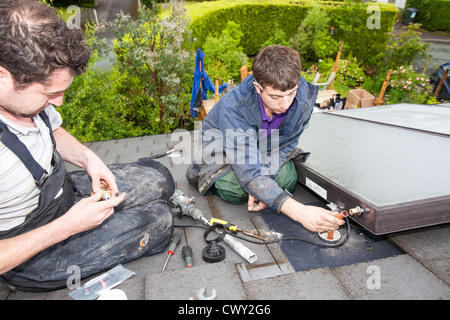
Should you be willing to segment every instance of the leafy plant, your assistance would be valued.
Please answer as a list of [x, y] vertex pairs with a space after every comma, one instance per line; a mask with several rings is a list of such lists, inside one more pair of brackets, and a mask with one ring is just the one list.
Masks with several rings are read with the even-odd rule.
[[[366, 22], [372, 14], [366, 10], [372, 3], [351, 3], [308, 0], [297, 1], [281, 0], [276, 1], [270, 0], [217, 0], [213, 1], [187, 1], [189, 13], [193, 18], [191, 25], [192, 31], [200, 47], [202, 47], [209, 33], [217, 34], [223, 30], [227, 21], [234, 21], [241, 25], [244, 34], [240, 44], [247, 55], [252, 56], [257, 54], [263, 43], [273, 36], [277, 26], [285, 33], [288, 40], [297, 34], [299, 25], [304, 19], [311, 7], [320, 4], [321, 10], [326, 11], [330, 20], [329, 25], [335, 28], [333, 38], [336, 42], [344, 41], [345, 55], [351, 50], [354, 56], [364, 64], [373, 56], [383, 51], [389, 36], [388, 34], [392, 29], [398, 11], [393, 4], [376, 3], [380, 11], [380, 28], [369, 29]], [[339, 49], [337, 44], [335, 50]]]
[[116, 139], [124, 137], [141, 135], [146, 132], [129, 120], [130, 115], [139, 99], [140, 95], [129, 95], [129, 88], [135, 88], [138, 79], [127, 73], [122, 73], [116, 68], [102, 70], [98, 65], [103, 52], [107, 50], [106, 44], [95, 36], [94, 28], [88, 25], [86, 32], [86, 38], [88, 43], [92, 48], [90, 63], [85, 73], [80, 76], [74, 78], [72, 85], [66, 92], [64, 104], [59, 108], [63, 121], [63, 127], [82, 142], [97, 140]]
[[339, 69], [337, 74], [337, 78], [346, 86], [351, 87], [355, 87], [360, 85], [364, 82], [366, 77], [363, 69], [360, 65], [356, 58], [348, 55], [348, 59], [339, 59]]
[[426, 57], [429, 48], [429, 44], [424, 42], [420, 37], [419, 29], [421, 24], [411, 24], [402, 28], [401, 32], [392, 35], [388, 42], [384, 53], [382, 63], [385, 69], [394, 68], [403, 65], [410, 65], [414, 60]]
[[[147, 9], [141, 10], [138, 20], [132, 20], [127, 16], [121, 15], [113, 22], [103, 27], [111, 28], [116, 36], [113, 47], [107, 46], [105, 41], [97, 38], [92, 28], [88, 28], [86, 37], [93, 50], [89, 68], [84, 74], [76, 78], [66, 94], [65, 102], [61, 109], [65, 128], [81, 141], [86, 141], [123, 138], [133, 136], [166, 133], [191, 121], [189, 110], [190, 94], [194, 64], [194, 54], [187, 49], [190, 36], [187, 30], [188, 21], [180, 3], [170, 2], [172, 15], [160, 19], [154, 10]], [[105, 59], [107, 55], [114, 56], [113, 64], [105, 70], [95, 66], [99, 60]]]
[[362, 3], [346, 1], [340, 6], [339, 10], [334, 10], [330, 13], [331, 21], [331, 25], [335, 27], [334, 37], [338, 38], [344, 42], [344, 47], [343, 54], [350, 53], [358, 59], [362, 64], [375, 66], [378, 65], [386, 46], [391, 31], [394, 24], [394, 20], [398, 10], [393, 6], [390, 8], [386, 6], [384, 11], [382, 4], [377, 3], [377, 7], [380, 8], [380, 20], [379, 24], [380, 28], [369, 28], [367, 23], [371, 13], [367, 11], [369, 3]]
[[239, 71], [242, 66], [249, 63], [247, 57], [243, 52], [243, 49], [239, 45], [241, 39], [243, 35], [238, 24], [232, 21], [229, 21], [220, 36], [215, 36], [209, 35], [203, 47], [203, 51], [206, 55], [205, 60], [205, 69], [211, 80], [220, 80], [221, 82], [233, 79], [238, 82], [240, 78]]
[[275, 31], [274, 29], [274, 34], [266, 41], [262, 44], [262, 47], [273, 45], [279, 45], [290, 46], [289, 39], [288, 41], [287, 36], [285, 32], [276, 24]]
[[436, 103], [436, 100], [433, 98], [431, 85], [429, 84], [429, 80], [425, 75], [416, 73], [412, 66], [404, 67], [406, 66], [401, 66], [397, 69], [393, 70], [389, 81], [387, 99], [386, 99], [389, 104], [393, 104], [402, 102], [406, 102], [422, 104], [427, 104]]
[[407, 0], [405, 8], [415, 8], [419, 10], [419, 13], [414, 20], [422, 24], [424, 28], [431, 31], [435, 31], [440, 30], [450, 32], [450, 19], [448, 19], [448, 13], [450, 10], [450, 1], [446, 0]]
[[160, 122], [160, 132], [167, 132], [183, 124], [183, 120], [187, 118], [190, 95], [190, 87], [193, 71], [194, 56], [188, 49], [190, 36], [188, 29], [189, 22], [181, 2], [170, 1], [171, 15], [161, 19], [155, 11], [145, 8], [141, 10], [137, 22], [122, 15], [109, 25], [115, 34], [114, 49], [118, 57], [117, 67], [123, 71], [127, 71], [137, 76], [144, 87], [147, 98], [150, 104], [147, 108], [159, 109], [159, 117], [153, 119], [145, 116], [145, 112], [140, 112], [141, 120], [146, 125], [155, 120]]
[[303, 60], [312, 61], [316, 61], [330, 56], [336, 52], [338, 46], [336, 41], [329, 35], [330, 25], [330, 19], [328, 16], [326, 11], [321, 9], [317, 4], [310, 9], [298, 28], [297, 34], [290, 39], [291, 47], [298, 50]]

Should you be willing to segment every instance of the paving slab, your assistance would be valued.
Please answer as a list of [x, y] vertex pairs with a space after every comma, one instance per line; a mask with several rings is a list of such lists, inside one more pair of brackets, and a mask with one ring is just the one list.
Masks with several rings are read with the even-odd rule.
[[441, 299], [446, 300], [450, 299], [450, 287], [443, 281], [411, 256], [407, 254], [342, 267], [334, 269], [332, 271], [349, 293], [352, 299], [373, 300], [434, 300]]
[[443, 225], [434, 227], [400, 233], [389, 236], [388, 239], [393, 243], [409, 254], [449, 285], [450, 285], [450, 225]]
[[351, 298], [344, 287], [333, 274], [329, 268], [323, 268], [305, 271], [264, 279], [247, 282], [243, 283], [248, 299], [253, 300], [342, 300], [350, 299]]
[[[275, 242], [266, 245], [276, 263], [283, 274], [293, 273], [295, 270], [282, 250], [279, 242]], [[255, 226], [259, 233], [263, 235], [270, 236], [270, 239], [274, 239], [279, 236], [272, 233], [267, 225], [264, 220], [262, 216], [255, 216], [251, 218], [252, 222]]]
[[191, 297], [195, 297], [199, 289], [206, 287], [208, 296], [214, 288], [217, 294], [217, 300], [238, 300], [247, 298], [238, 273], [234, 263], [226, 262], [214, 264], [197, 266], [181, 270], [166, 271], [159, 273], [152, 273], [147, 276], [145, 280], [145, 300], [186, 300]]

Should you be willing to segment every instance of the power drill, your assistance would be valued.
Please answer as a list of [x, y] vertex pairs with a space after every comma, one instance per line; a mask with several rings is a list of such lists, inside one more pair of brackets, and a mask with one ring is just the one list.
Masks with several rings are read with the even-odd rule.
[[170, 198], [172, 206], [171, 210], [174, 214], [178, 213], [181, 219], [184, 215], [189, 216], [195, 220], [197, 220], [207, 224], [209, 222], [203, 215], [202, 211], [195, 207], [195, 202], [194, 198], [190, 198], [185, 195], [181, 190], [176, 189], [174, 193]]

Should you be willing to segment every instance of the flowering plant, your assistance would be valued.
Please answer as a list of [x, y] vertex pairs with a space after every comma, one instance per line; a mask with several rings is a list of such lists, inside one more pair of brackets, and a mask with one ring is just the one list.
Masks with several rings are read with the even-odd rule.
[[393, 70], [389, 80], [388, 89], [387, 100], [389, 104], [393, 104], [402, 102], [406, 102], [428, 104], [435, 103], [436, 101], [433, 97], [432, 92], [432, 88], [427, 77], [423, 74], [416, 73], [412, 66], [404, 67], [406, 66], [401, 66], [397, 69]]
[[339, 62], [339, 68], [337, 77], [348, 87], [356, 87], [364, 83], [365, 79], [365, 75], [363, 69], [359, 64], [356, 58], [350, 56], [346, 59], [341, 59]]

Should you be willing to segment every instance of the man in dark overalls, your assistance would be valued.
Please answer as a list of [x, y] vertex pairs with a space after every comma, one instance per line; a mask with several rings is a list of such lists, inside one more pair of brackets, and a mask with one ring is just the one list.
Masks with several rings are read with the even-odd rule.
[[[73, 77], [84, 72], [90, 56], [90, 50], [83, 40], [80, 31], [69, 29], [52, 8], [42, 3], [30, 0], [1, 0], [0, 5], [0, 248], [0, 277], [12, 286], [25, 291], [47, 291], [65, 287], [70, 276], [69, 267], [78, 266], [82, 279], [127, 261], [161, 252], [166, 247], [173, 230], [173, 222], [167, 200], [174, 192], [174, 183], [169, 171], [160, 164], [148, 158], [140, 159], [135, 163], [106, 166], [98, 156], [79, 142], [60, 126], [63, 121], [54, 107], [63, 104], [63, 95], [72, 83]], [[64, 160], [86, 169], [69, 175], [64, 167]], [[101, 183], [110, 190], [111, 198], [105, 201], [100, 201], [103, 195]]]

